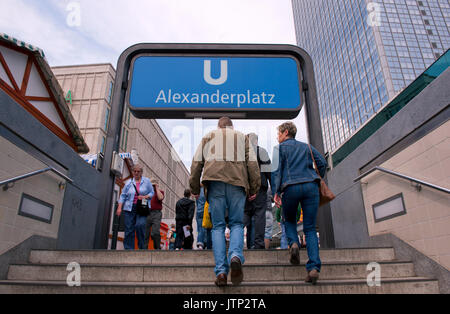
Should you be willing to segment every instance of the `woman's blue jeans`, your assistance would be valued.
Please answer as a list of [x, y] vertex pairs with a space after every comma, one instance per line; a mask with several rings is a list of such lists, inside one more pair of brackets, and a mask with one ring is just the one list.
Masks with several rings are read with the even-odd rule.
[[283, 249], [288, 249], [288, 240], [286, 234], [285, 222], [282, 220], [281, 219], [280, 226], [282, 231], [281, 235], [280, 244], [280, 248]]
[[139, 249], [148, 249], [145, 244], [145, 231], [146, 227], [147, 217], [137, 215], [135, 205], [133, 205], [131, 212], [127, 211], [124, 211], [125, 234], [124, 239], [124, 246], [125, 250], [135, 250], [135, 234], [137, 235], [138, 241], [138, 245]]
[[[214, 270], [216, 275], [223, 274], [228, 274], [231, 259], [236, 256], [240, 259], [241, 263], [244, 264], [243, 248], [244, 244], [244, 231], [243, 218], [246, 195], [245, 191], [243, 187], [234, 186], [223, 182], [211, 181], [208, 186], [208, 196], [209, 208], [213, 225], [212, 233], [213, 251], [216, 265]], [[230, 231], [230, 239], [228, 253], [228, 257], [226, 253], [226, 246], [225, 231], [226, 225], [225, 218], [228, 211], [228, 224]]]
[[292, 185], [285, 188], [282, 198], [283, 210], [285, 221], [286, 234], [288, 238], [289, 245], [296, 243], [301, 247], [298, 239], [296, 217], [299, 203], [301, 204], [303, 213], [303, 230], [306, 238], [308, 257], [309, 259], [306, 265], [306, 268], [308, 272], [314, 269], [320, 272], [321, 268], [321, 261], [319, 255], [319, 246], [316, 228], [317, 213], [319, 205], [319, 187], [317, 182], [309, 182], [300, 184]]

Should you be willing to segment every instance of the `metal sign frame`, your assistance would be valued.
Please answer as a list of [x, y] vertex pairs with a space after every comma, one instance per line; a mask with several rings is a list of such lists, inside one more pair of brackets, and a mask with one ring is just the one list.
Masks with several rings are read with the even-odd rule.
[[[190, 55], [194, 54], [209, 55], [215, 54], [230, 55], [284, 55], [295, 56], [299, 61], [301, 72], [302, 103], [306, 113], [308, 135], [310, 144], [314, 146], [320, 153], [324, 154], [324, 149], [320, 119], [320, 115], [312, 60], [306, 51], [296, 46], [286, 45], [226, 44], [150, 44], [142, 43], [130, 47], [123, 52], [118, 60], [113, 97], [111, 105], [110, 127], [107, 132], [104, 166], [101, 175], [103, 203], [99, 208], [104, 208], [98, 211], [98, 216], [95, 246], [99, 248], [107, 248], [109, 229], [111, 219], [112, 197], [115, 177], [110, 171], [114, 151], [119, 151], [119, 142], [127, 89], [128, 89], [131, 62], [134, 57], [140, 54], [173, 54], [180, 55], [185, 54]], [[321, 246], [326, 247], [335, 247], [331, 210], [329, 203], [321, 208], [318, 214], [318, 224], [321, 237]], [[227, 116], [233, 119], [244, 119], [242, 115], [225, 112], [215, 112], [202, 118], [216, 118], [220, 116]], [[184, 119], [198, 117], [193, 113], [190, 117], [185, 115]], [[170, 114], [161, 118], [171, 118]], [[282, 115], [281, 119], [290, 119]], [[266, 119], [277, 119], [272, 116]], [[249, 115], [246, 119], [253, 119]]]

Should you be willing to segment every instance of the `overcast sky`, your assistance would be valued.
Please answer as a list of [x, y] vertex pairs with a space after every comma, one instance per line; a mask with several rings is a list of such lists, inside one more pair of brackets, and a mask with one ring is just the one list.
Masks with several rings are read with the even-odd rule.
[[[0, 31], [43, 49], [51, 66], [103, 63], [111, 63], [116, 69], [118, 57], [126, 48], [137, 43], [223, 43], [296, 44], [291, 0], [102, 0], [1, 0]], [[194, 121], [158, 120], [166, 135], [173, 144], [188, 168], [197, 143], [192, 142], [193, 145], [180, 145], [184, 135], [179, 131], [190, 129], [194, 141], [193, 131]], [[261, 145], [271, 151], [276, 142], [276, 132], [275, 127], [284, 121], [235, 121], [235, 128], [245, 132], [250, 131], [257, 132], [262, 140]], [[297, 139], [306, 140], [306, 130], [303, 115], [293, 121], [300, 127]], [[216, 126], [217, 120], [202, 122], [203, 133]]]

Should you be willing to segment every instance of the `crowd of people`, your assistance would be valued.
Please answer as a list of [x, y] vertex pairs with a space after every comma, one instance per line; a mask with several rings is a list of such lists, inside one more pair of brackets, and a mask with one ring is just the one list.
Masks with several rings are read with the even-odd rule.
[[[244, 279], [243, 266], [246, 260], [243, 253], [244, 245], [244, 230], [247, 229], [246, 239], [247, 249], [269, 249], [272, 236], [273, 221], [272, 202], [278, 208], [277, 219], [283, 231], [281, 247], [289, 250], [289, 262], [294, 265], [300, 265], [300, 249], [305, 243], [308, 255], [306, 282], [316, 284], [321, 268], [318, 237], [316, 230], [316, 220], [319, 203], [319, 178], [325, 175], [327, 164], [324, 158], [313, 146], [296, 140], [297, 128], [292, 122], [286, 122], [278, 127], [278, 145], [274, 147], [272, 161], [265, 149], [258, 145], [258, 135], [251, 133], [246, 135], [234, 129], [231, 119], [224, 117], [218, 121], [218, 128], [204, 136], [194, 155], [189, 182], [190, 187], [184, 191], [184, 197], [176, 203], [176, 224], [171, 226], [168, 236], [170, 250], [182, 250], [193, 249], [194, 240], [193, 223], [194, 216], [197, 223], [197, 250], [209, 249], [214, 251], [216, 286], [226, 286], [229, 272], [233, 285], [239, 285]], [[139, 250], [147, 248], [150, 235], [154, 243], [160, 243], [159, 229], [164, 191], [160, 190], [157, 181], [151, 181], [142, 175], [142, 166], [136, 165], [133, 169], [133, 177], [123, 188], [117, 212], [118, 216], [124, 210], [125, 224], [125, 234], [124, 245], [125, 249], [134, 249], [135, 233], [137, 237]], [[302, 214], [304, 238], [298, 238], [297, 223]], [[211, 221], [211, 225], [205, 228], [204, 224], [206, 211]], [[143, 206], [148, 211], [141, 216]], [[315, 162], [318, 172], [314, 170]], [[155, 245], [155, 249], [159, 249], [159, 245]]]

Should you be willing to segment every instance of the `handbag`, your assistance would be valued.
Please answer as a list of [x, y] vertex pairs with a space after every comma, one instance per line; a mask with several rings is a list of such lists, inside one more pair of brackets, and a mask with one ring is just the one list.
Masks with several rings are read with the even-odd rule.
[[213, 225], [212, 224], [211, 218], [209, 212], [209, 203], [207, 202], [205, 202], [204, 209], [203, 219], [202, 223], [202, 227], [206, 229], [212, 229]]
[[176, 234], [174, 230], [173, 232], [171, 229], [169, 239], [170, 244], [171, 243], [175, 243], [176, 238]]
[[[150, 213], [149, 207], [148, 204], [148, 199], [147, 202], [144, 206], [142, 203], [142, 200], [137, 199], [136, 209], [136, 213], [140, 216], [142, 216], [147, 217]], [[139, 196], [139, 192], [138, 192], [135, 184], [133, 182], [134, 189], [135, 187], [136, 192]]]
[[334, 194], [329, 188], [321, 176], [318, 170], [318, 168], [312, 152], [311, 146], [309, 144], [309, 147], [315, 170], [318, 175], [320, 179], [319, 192], [320, 196], [319, 207], [328, 203], [335, 199], [335, 195]]

